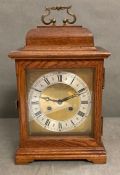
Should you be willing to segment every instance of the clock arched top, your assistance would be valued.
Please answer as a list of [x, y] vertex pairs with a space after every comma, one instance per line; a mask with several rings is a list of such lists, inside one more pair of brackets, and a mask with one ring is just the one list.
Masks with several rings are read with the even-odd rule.
[[26, 38], [26, 46], [29, 47], [37, 47], [42, 48], [43, 46], [46, 47], [46, 46], [51, 47], [57, 46], [61, 47], [63, 46], [66, 48], [70, 46], [75, 47], [93, 47], [94, 45], [94, 41], [92, 33], [87, 29], [80, 26], [43, 26], [39, 26], [35, 29], [33, 29], [28, 32]]
[[61, 59], [61, 58], [66, 59], [102, 59], [107, 58], [110, 54], [109, 52], [101, 48], [95, 47], [94, 45], [94, 41], [93, 34], [86, 28], [84, 28], [80, 26], [38, 26], [38, 27], [29, 31], [28, 32], [26, 36], [26, 43], [24, 47], [15, 51], [11, 52], [9, 55], [10, 58], [17, 59], [52, 59], [56, 58]]

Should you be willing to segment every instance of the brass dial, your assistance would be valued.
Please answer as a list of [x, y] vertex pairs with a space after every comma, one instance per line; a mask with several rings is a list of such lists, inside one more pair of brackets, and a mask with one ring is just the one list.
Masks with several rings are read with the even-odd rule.
[[34, 120], [40, 125], [44, 128], [45, 128], [51, 131], [58, 132], [62, 132], [71, 130], [80, 125], [85, 119], [89, 113], [90, 109], [90, 105], [91, 97], [89, 89], [84, 81], [74, 73], [61, 71], [59, 72], [55, 71], [44, 75], [36, 80], [32, 86], [29, 93], [29, 109], [32, 115], [33, 120]]

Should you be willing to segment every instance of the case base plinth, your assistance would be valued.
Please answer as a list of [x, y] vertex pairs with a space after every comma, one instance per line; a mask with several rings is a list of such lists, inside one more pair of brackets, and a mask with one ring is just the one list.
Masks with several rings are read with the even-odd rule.
[[103, 145], [99, 147], [90, 147], [70, 148], [72, 147], [68, 148], [18, 148], [18, 149], [16, 153], [16, 164], [26, 164], [34, 161], [35, 160], [86, 160], [96, 164], [102, 164], [106, 163], [106, 152], [104, 147]]

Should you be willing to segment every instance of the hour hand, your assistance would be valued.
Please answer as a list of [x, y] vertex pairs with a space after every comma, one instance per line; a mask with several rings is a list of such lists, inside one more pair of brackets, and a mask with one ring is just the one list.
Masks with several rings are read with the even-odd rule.
[[48, 101], [58, 102], [59, 101], [55, 99], [51, 99], [50, 97], [43, 97], [41, 96], [40, 98], [45, 100]]

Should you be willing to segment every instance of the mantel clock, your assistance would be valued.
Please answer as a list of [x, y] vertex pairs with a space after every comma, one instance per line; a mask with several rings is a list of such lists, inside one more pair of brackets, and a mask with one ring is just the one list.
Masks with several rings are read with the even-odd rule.
[[[102, 135], [103, 118], [102, 115], [102, 93], [104, 86], [104, 59], [108, 57], [110, 53], [102, 48], [94, 46], [94, 39], [92, 33], [87, 29], [81, 26], [71, 26], [76, 20], [76, 16], [70, 12], [70, 7], [54, 7], [50, 8], [46, 8], [46, 14], [42, 16], [43, 23], [50, 26], [39, 26], [36, 28], [29, 31], [26, 37], [26, 46], [9, 54], [9, 57], [15, 60], [17, 81], [18, 97], [18, 105], [20, 129], [20, 143], [16, 153], [16, 164], [23, 164], [37, 160], [87, 160], [96, 163], [106, 163], [106, 153], [101, 139]], [[46, 20], [52, 9], [53, 10], [62, 10], [66, 9], [68, 14], [70, 15], [70, 19], [63, 19], [64, 26], [55, 26], [56, 20], [54, 19]]]

